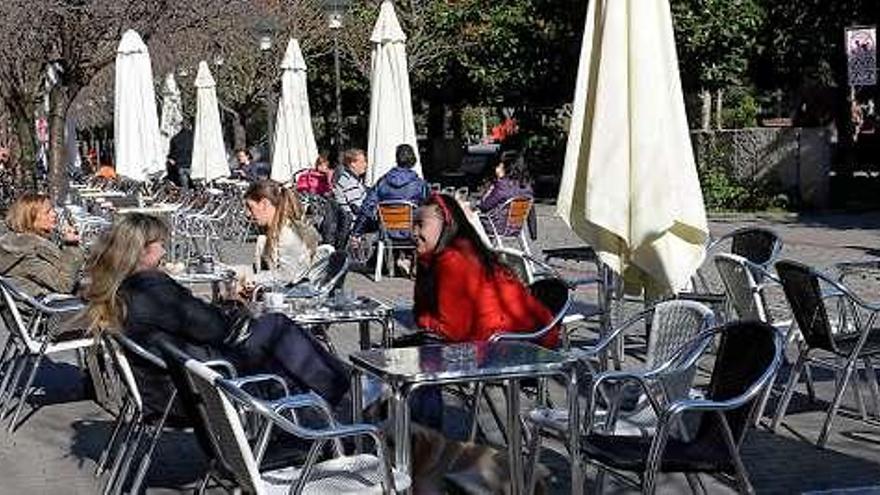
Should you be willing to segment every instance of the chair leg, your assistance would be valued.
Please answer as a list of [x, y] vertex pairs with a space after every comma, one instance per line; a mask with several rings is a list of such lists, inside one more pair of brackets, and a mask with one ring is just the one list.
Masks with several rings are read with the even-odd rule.
[[851, 378], [852, 384], [852, 388], [854, 399], [863, 422], [868, 420], [867, 410], [861, 390], [861, 379], [858, 367], [854, 365], [853, 374]]
[[152, 458], [163, 430], [166, 421], [174, 404], [176, 395], [176, 390], [171, 396], [160, 419], [153, 427], [149, 445], [143, 456], [135, 478], [133, 482], [129, 493], [135, 495], [140, 494], [140, 489], [151, 463]]
[[95, 476], [99, 478], [104, 471], [111, 452], [116, 443], [116, 441], [120, 434], [128, 413], [129, 404], [126, 400], [119, 412], [118, 417], [110, 437], [100, 457], [96, 466]]
[[789, 379], [776, 410], [771, 426], [771, 431], [776, 433], [781, 422], [786, 412], [796, 384], [801, 372], [806, 364], [808, 349], [803, 349], [799, 355], [795, 364], [790, 373]]
[[817, 402], [814, 382], [812, 375], [812, 370], [811, 366], [808, 361], [805, 365], [803, 370], [805, 378], [805, 381], [808, 397], [811, 402], [813, 403]]
[[374, 274], [374, 282], [380, 282], [382, 278], [382, 270], [383, 260], [385, 252], [385, 248], [384, 241], [379, 240], [377, 245], [376, 258], [376, 262]]
[[13, 387], [12, 382], [12, 378], [16, 373], [18, 367], [22, 365], [22, 361], [26, 358], [22, 354], [19, 349], [15, 348], [10, 357], [4, 373], [2, 382], [0, 382], [0, 420], [3, 416], [2, 412], [5, 408], [6, 398], [9, 388]]
[[147, 428], [146, 424], [141, 422], [130, 449], [126, 453], [119, 471], [115, 480], [114, 479], [109, 493], [116, 495], [120, 495], [123, 491], [130, 472], [132, 463], [141, 447]]
[[20, 399], [14, 413], [11, 421], [8, 427], [8, 432], [13, 434], [16, 429], [18, 421], [27, 399], [30, 394], [30, 390], [41, 363], [44, 356], [46, 345], [44, 345], [40, 353], [35, 359], [24, 387], [21, 392]]
[[108, 495], [112, 489], [118, 476], [124, 460], [131, 448], [136, 447], [131, 441], [137, 437], [137, 433], [140, 428], [140, 419], [136, 412], [130, 420], [126, 430], [125, 437], [115, 458], [102, 493]]
[[756, 428], [757, 427], [764, 415], [765, 410], [770, 397], [773, 391], [778, 370], [777, 370], [761, 395], [755, 412], [753, 424]]
[[817, 446], [821, 448], [825, 447], [832, 425], [833, 420], [836, 415], [843, 397], [843, 395], [855, 368], [855, 363], [853, 359], [847, 363], [841, 380], [838, 386], [831, 406], [828, 412], [817, 442]]
[[21, 380], [23, 374], [30, 364], [33, 356], [25, 352], [24, 352], [20, 357], [18, 365], [8, 386], [4, 400], [2, 409], [0, 409], [0, 419], [5, 418], [15, 406], [13, 405], [16, 395], [16, 391]]
[[685, 477], [692, 492], [696, 495], [702, 495], [706, 493], [702, 484], [699, 474], [695, 473], [685, 473]]
[[[535, 493], [536, 485], [536, 476], [537, 466], [540, 461], [540, 456], [542, 445], [542, 429], [537, 423], [531, 429], [527, 452], [528, 457], [525, 469], [525, 478], [526, 494], [531, 495]], [[575, 457], [578, 453], [571, 453], [572, 462], [577, 462]]]
[[471, 409], [472, 411], [471, 426], [468, 438], [468, 442], [474, 442], [476, 438], [477, 432], [479, 425], [478, 421], [479, 415], [480, 399], [483, 393], [484, 384], [481, 382], [477, 382], [474, 387], [472, 399], [472, 405]]
[[396, 274], [396, 264], [394, 251], [393, 246], [393, 242], [389, 242], [387, 246], [386, 260], [386, 271], [389, 277], [395, 278]]
[[867, 382], [872, 396], [874, 413], [876, 418], [880, 418], [880, 388], [877, 381], [876, 370], [873, 365], [871, 358], [867, 357], [863, 360], [864, 362]]

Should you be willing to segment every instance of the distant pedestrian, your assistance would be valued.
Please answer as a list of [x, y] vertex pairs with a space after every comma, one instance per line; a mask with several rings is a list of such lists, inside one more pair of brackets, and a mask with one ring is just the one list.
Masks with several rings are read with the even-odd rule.
[[190, 184], [191, 164], [192, 160], [194, 136], [193, 132], [188, 122], [184, 122], [184, 124], [180, 131], [171, 139], [166, 164], [167, 179], [179, 187], [188, 188]]

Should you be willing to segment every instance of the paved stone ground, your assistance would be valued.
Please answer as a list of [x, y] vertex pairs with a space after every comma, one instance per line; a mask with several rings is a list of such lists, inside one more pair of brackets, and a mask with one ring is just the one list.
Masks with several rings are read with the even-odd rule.
[[[70, 359], [59, 359], [49, 363], [37, 378], [41, 391], [33, 403], [39, 406], [15, 435], [0, 432], [0, 493], [43, 493], [47, 494], [96, 493], [101, 485], [93, 476], [95, 462], [112, 426], [111, 417], [92, 402], [82, 400], [78, 374]], [[844, 415], [837, 419], [827, 449], [819, 450], [813, 445], [832, 394], [833, 375], [816, 371], [819, 403], [810, 404], [803, 393], [796, 395], [780, 433], [776, 436], [763, 427], [751, 432], [743, 447], [744, 458], [757, 493], [797, 493], [865, 487], [880, 486], [880, 421], [864, 422], [858, 419], [851, 394], [846, 398]], [[776, 229], [787, 243], [782, 257], [798, 259], [814, 265], [826, 266], [841, 260], [873, 258], [880, 248], [880, 214], [859, 215], [779, 216], [762, 218], [742, 216], [716, 219], [711, 226], [713, 233], [720, 234], [744, 225], [763, 225]], [[184, 432], [164, 436], [148, 478], [149, 493], [179, 493], [197, 479], [203, 467], [203, 460], [196, 446]], [[347, 288], [393, 302], [407, 302], [411, 299], [412, 283], [402, 278], [384, 280], [377, 285], [364, 275], [352, 274], [347, 281]], [[541, 236], [532, 249], [578, 245], [578, 241], [552, 213], [551, 207], [541, 206], [539, 210]], [[548, 488], [551, 493], [567, 493], [567, 463], [562, 455], [550, 453], [544, 456], [552, 472]], [[354, 327], [341, 326], [330, 332], [341, 353], [349, 353], [357, 347]], [[682, 476], [673, 475], [661, 477], [661, 493], [681, 493], [689, 490]], [[706, 478], [704, 482], [709, 493], [730, 493], [734, 490], [714, 479]], [[636, 493], [633, 489], [609, 481], [605, 491], [615, 493]], [[463, 430], [461, 415], [451, 415], [450, 434], [459, 434]], [[581, 301], [591, 300], [595, 293], [583, 289], [576, 297]], [[590, 266], [564, 265], [566, 271], [590, 271]], [[868, 489], [856, 493], [880, 493], [880, 489]], [[399, 327], [406, 327], [406, 317], [402, 315]], [[588, 471], [588, 479], [593, 480], [594, 472]], [[875, 299], [880, 299], [880, 291], [874, 291]]]

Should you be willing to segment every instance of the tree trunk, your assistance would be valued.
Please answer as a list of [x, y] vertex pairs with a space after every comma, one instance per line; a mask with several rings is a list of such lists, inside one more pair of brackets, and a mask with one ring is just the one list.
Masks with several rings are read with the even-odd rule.
[[723, 90], [719, 88], [716, 92], [715, 107], [716, 125], [716, 129], [723, 129]]
[[232, 114], [233, 118], [232, 119], [233, 133], [234, 149], [241, 149], [247, 147], [247, 133], [245, 125], [245, 119], [242, 113], [236, 112]]
[[16, 130], [16, 142], [13, 148], [14, 178], [16, 187], [20, 189], [29, 189], [34, 188], [36, 184], [35, 169], [34, 164], [36, 152], [35, 145], [36, 138], [35, 133], [34, 122], [30, 115], [14, 115]]
[[710, 91], [706, 89], [701, 89], [700, 95], [702, 104], [701, 107], [701, 126], [702, 130], [708, 131], [711, 126], [712, 100]]
[[64, 139], [65, 127], [65, 121], [70, 100], [69, 95], [70, 88], [59, 84], [53, 87], [50, 93], [50, 110], [48, 118], [49, 132], [49, 149], [48, 172], [50, 194], [56, 202], [65, 196], [67, 188], [67, 169], [65, 161], [66, 156]]

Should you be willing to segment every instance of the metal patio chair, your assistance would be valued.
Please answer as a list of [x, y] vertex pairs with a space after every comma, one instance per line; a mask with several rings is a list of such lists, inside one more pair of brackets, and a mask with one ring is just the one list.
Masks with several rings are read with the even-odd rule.
[[36, 299], [20, 290], [12, 279], [0, 276], [0, 289], [3, 305], [0, 309], [4, 323], [9, 333], [0, 360], [0, 372], [2, 376], [0, 383], [0, 419], [13, 412], [8, 428], [9, 433], [14, 433], [20, 425], [19, 420], [25, 405], [33, 392], [34, 380], [45, 357], [67, 351], [77, 351], [81, 369], [85, 369], [83, 352], [94, 344], [94, 340], [75, 328], [65, 332], [55, 331], [54, 325], [64, 324], [63, 320], [79, 313], [83, 307], [82, 301], [68, 295], [52, 294]]
[[[261, 400], [244, 390], [240, 382], [227, 379], [197, 361], [190, 359], [185, 362], [186, 373], [203, 400], [208, 428], [218, 455], [239, 489], [248, 493], [260, 494], [279, 493], [309, 494], [347, 493], [353, 491], [391, 493], [406, 491], [410, 484], [409, 478], [391, 467], [381, 430], [371, 425], [338, 425], [329, 412], [329, 406], [318, 396], [313, 393], [283, 397], [272, 401]], [[270, 435], [273, 430], [312, 442], [305, 465], [261, 471], [262, 458]], [[338, 439], [363, 436], [371, 438], [375, 445], [376, 454], [342, 455], [318, 463], [318, 459], [326, 442], [336, 446]], [[249, 443], [240, 415], [242, 411], [254, 414], [267, 423], [253, 446]], [[294, 413], [301, 409], [310, 409], [325, 416], [327, 427], [315, 429], [300, 425]]]
[[[835, 393], [817, 440], [817, 446], [824, 448], [844, 393], [858, 366], [859, 360], [864, 364], [867, 378], [875, 399], [875, 406], [880, 406], [876, 376], [872, 358], [880, 355], [880, 329], [876, 325], [876, 319], [880, 311], [880, 304], [867, 302], [838, 281], [803, 264], [788, 259], [776, 263], [776, 269], [804, 342], [790, 376], [772, 423], [772, 430], [777, 431], [784, 416], [801, 372], [810, 363], [830, 368], [835, 371], [836, 379]], [[857, 376], [852, 385], [856, 400], [864, 419], [866, 415]], [[831, 355], [831, 361], [814, 356], [817, 350]]]
[[412, 231], [415, 211], [418, 207], [414, 202], [394, 200], [392, 201], [383, 201], [378, 204], [379, 236], [377, 241], [376, 262], [374, 277], [375, 282], [381, 281], [384, 263], [389, 274], [394, 277], [395, 267], [394, 250], [415, 250], [415, 244], [412, 238]]
[[[779, 332], [765, 322], [741, 321], [728, 324], [713, 331], [721, 336], [709, 386], [703, 399], [680, 398], [662, 406], [655, 434], [648, 436], [626, 436], [606, 433], [607, 427], [596, 429], [592, 423], [599, 390], [594, 386], [580, 448], [584, 459], [632, 484], [648, 495], [655, 493], [659, 473], [684, 472], [692, 491], [702, 493], [699, 473], [733, 476], [739, 493], [755, 493], [740, 456], [740, 449], [752, 420], [757, 400], [770, 383], [782, 360], [784, 342]], [[674, 438], [672, 434], [684, 413], [699, 413], [700, 424], [693, 437], [684, 439]], [[620, 472], [636, 472], [639, 478], [634, 480]]]

